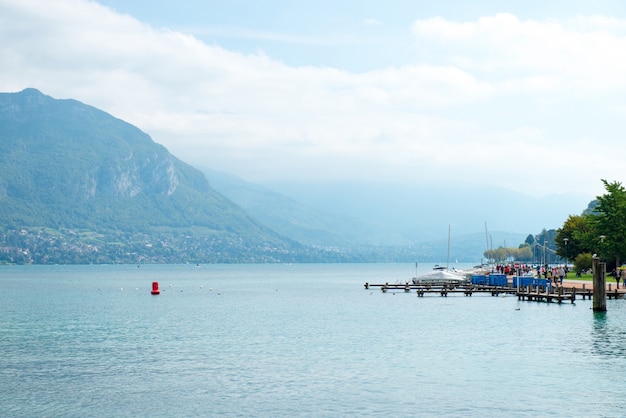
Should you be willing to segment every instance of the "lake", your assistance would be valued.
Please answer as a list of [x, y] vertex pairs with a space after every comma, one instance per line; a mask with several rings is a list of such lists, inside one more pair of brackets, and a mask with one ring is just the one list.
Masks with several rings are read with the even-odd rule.
[[[414, 264], [279, 264], [271, 265], [202, 265], [0, 266], [0, 411], [4, 417], [54, 416], [63, 417], [107, 416], [116, 417], [221, 416], [261, 417], [414, 416], [502, 417], [573, 416], [598, 417], [624, 416], [626, 404], [626, 300], [608, 300], [606, 314], [593, 314], [590, 300], [562, 304], [519, 301], [513, 296], [463, 295], [417, 297], [415, 293], [389, 292], [364, 288], [363, 283], [404, 282], [416, 274]], [[152, 281], [160, 282], [160, 296], [150, 295]]]

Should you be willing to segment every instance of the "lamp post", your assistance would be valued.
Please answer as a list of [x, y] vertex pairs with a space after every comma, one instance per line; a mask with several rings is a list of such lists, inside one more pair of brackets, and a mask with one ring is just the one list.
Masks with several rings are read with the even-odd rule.
[[603, 257], [603, 244], [606, 237], [604, 236], [606, 235], [600, 235], [599, 238], [601, 242], [600, 249], [600, 261], [602, 261]]
[[568, 257], [568, 250], [567, 252], [568, 246], [567, 248], [568, 242], [568, 238], [563, 238], [565, 250], [564, 252], [565, 254], [565, 269], [564, 267], [565, 273], [565, 277], [567, 280], [568, 266], [568, 261], [567, 263]]
[[544, 277], [548, 277], [548, 258], [546, 255], [546, 248], [548, 245], [548, 240], [544, 240], [543, 243], [543, 265]]

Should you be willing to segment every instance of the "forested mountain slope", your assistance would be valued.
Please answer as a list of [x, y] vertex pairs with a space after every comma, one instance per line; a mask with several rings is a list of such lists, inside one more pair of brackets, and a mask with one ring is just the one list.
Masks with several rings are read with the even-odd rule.
[[[168, 236], [191, 233], [221, 244], [219, 251], [230, 255], [221, 258], [244, 259], [263, 248], [279, 248], [281, 252], [290, 252], [294, 243], [282, 238], [250, 217], [238, 206], [212, 189], [201, 172], [179, 160], [137, 128], [102, 111], [74, 100], [56, 100], [34, 89], [27, 89], [21, 92], [0, 94], [0, 218], [6, 231], [39, 228], [61, 232], [68, 229], [99, 234], [109, 237], [98, 243], [102, 248], [113, 234], [127, 236], [141, 234], [150, 236], [149, 241], [159, 241]], [[208, 245], [206, 251], [198, 250], [208, 259], [215, 259], [215, 249]], [[181, 254], [189, 249], [179, 247], [173, 252]]]

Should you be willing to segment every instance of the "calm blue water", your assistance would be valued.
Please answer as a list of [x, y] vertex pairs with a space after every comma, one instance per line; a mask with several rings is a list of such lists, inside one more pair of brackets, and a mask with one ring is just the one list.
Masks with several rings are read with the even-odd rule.
[[[362, 283], [406, 281], [416, 273], [413, 265], [378, 264], [374, 265], [245, 265], [123, 266], [0, 266], [0, 415], [9, 417], [162, 416], [326, 417], [349, 416], [444, 416], [519, 417], [554, 416], [614, 417], [626, 415], [626, 301], [608, 301], [608, 313], [594, 316], [590, 300], [564, 305], [517, 301], [517, 297], [459, 296], [418, 298], [415, 293], [385, 293], [364, 289]], [[160, 281], [162, 295], [150, 296], [151, 281]]]

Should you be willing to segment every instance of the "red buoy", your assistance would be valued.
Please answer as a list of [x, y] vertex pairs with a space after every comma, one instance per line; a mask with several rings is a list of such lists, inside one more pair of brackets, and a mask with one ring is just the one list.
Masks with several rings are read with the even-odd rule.
[[159, 286], [158, 282], [154, 281], [156, 282], [152, 282], [152, 289], [151, 294], [154, 295], [159, 295], [160, 293]]

